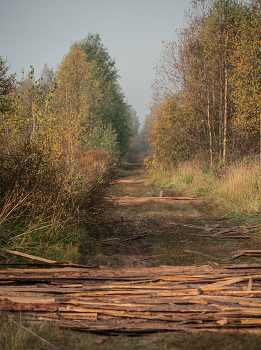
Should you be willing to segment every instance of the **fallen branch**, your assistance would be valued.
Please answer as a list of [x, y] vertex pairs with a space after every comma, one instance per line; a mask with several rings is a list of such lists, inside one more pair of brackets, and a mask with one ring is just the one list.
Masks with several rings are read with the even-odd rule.
[[205, 227], [201, 226], [186, 224], [173, 223], [169, 223], [168, 225], [172, 225], [186, 227], [199, 229], [203, 229], [204, 231]]
[[[170, 223], [167, 225], [172, 225], [185, 227], [197, 229], [201, 229], [205, 232], [203, 233], [211, 232], [217, 229], [218, 230], [220, 230], [214, 234], [217, 235], [221, 235], [224, 237], [232, 237], [230, 236], [223, 236], [224, 233], [235, 232], [236, 234], [236, 230], [240, 229], [251, 230], [258, 228], [260, 227], [258, 226], [251, 226], [247, 227], [243, 226], [237, 226], [230, 228], [219, 228], [220, 224], [216, 224], [212, 226], [203, 226], [188, 224]], [[215, 237], [212, 235], [206, 235], [204, 236], [209, 237]], [[239, 236], [242, 237], [253, 237], [251, 236]], [[204, 235], [205, 234], [201, 234], [203, 237]]]
[[158, 254], [160, 255], [156, 255], [148, 257], [147, 257], [140, 259], [137, 260], [144, 261], [149, 260], [159, 257], [167, 255], [168, 254]]
[[[238, 229], [247, 230], [249, 231], [250, 230], [258, 228], [260, 226], [251, 226], [247, 227], [243, 226], [235, 226], [235, 227], [223, 229], [218, 229], [221, 230], [216, 233], [217, 235], [226, 233], [233, 232], [237, 233], [238, 231]], [[244, 233], [242, 232], [241, 232], [239, 233]]]
[[117, 241], [115, 242], [119, 243], [127, 241], [136, 239], [141, 238], [145, 236], [153, 235], [157, 235], [165, 233], [167, 233], [166, 231], [150, 232], [149, 232], [145, 234], [142, 233], [146, 232], [148, 231], [144, 231], [142, 232], [140, 233], [142, 234], [134, 235], [132, 236], [127, 238], [127, 239]]

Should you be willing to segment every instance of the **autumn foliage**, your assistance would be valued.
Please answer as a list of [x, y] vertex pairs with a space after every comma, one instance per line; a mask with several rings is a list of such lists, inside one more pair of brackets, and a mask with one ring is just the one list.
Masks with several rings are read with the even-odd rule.
[[177, 33], [177, 41], [165, 42], [160, 57], [155, 66], [156, 76], [152, 89], [151, 113], [147, 119], [147, 137], [152, 144], [151, 153], [146, 163], [173, 164], [177, 161], [189, 158], [197, 152], [209, 159], [210, 165], [224, 163], [252, 153], [260, 153], [261, 87], [260, 48], [261, 26], [260, 16], [261, 4], [260, 0], [253, 0], [249, 5], [236, 0], [215, 0], [213, 1], [195, 1], [185, 19], [185, 24]]
[[92, 229], [100, 219], [105, 217], [112, 207], [109, 192], [110, 185], [114, 182], [117, 176], [118, 161], [127, 154], [132, 135], [133, 123], [133, 114], [118, 83], [118, 75], [114, 60], [111, 59], [98, 34], [89, 34], [85, 39], [72, 45], [69, 53], [65, 56], [55, 72], [51, 70], [45, 65], [42, 79], [36, 80], [32, 66], [28, 75], [23, 74], [22, 81], [16, 81], [13, 75], [7, 76], [8, 67], [6, 61], [0, 60], [0, 174], [0, 223], [1, 229], [0, 240], [2, 244], [14, 248], [17, 244], [22, 247], [37, 249], [50, 243], [53, 245], [62, 243], [79, 244], [81, 233]]

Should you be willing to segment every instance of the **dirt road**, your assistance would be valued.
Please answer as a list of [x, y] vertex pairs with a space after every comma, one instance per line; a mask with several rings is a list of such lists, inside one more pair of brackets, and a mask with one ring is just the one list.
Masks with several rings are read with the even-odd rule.
[[[205, 264], [210, 260], [220, 263], [229, 263], [231, 257], [236, 251], [244, 249], [261, 249], [260, 240], [256, 237], [257, 227], [232, 227], [224, 218], [220, 218], [220, 212], [215, 204], [202, 200], [178, 200], [173, 202], [151, 201], [119, 201], [119, 205], [114, 208], [111, 214], [111, 218], [100, 227], [102, 239], [88, 243], [88, 258], [84, 263], [115, 267], [144, 267], [166, 265], [174, 266], [181, 265], [198, 265]], [[144, 198], [175, 197], [182, 198], [182, 193], [177, 192], [174, 188], [168, 189], [161, 189], [148, 185], [146, 170], [139, 165], [128, 164], [122, 171], [120, 181], [114, 187], [113, 196], [124, 198], [124, 196]], [[233, 262], [238, 263], [246, 262], [250, 263], [257, 262], [252, 258], [243, 256]]]

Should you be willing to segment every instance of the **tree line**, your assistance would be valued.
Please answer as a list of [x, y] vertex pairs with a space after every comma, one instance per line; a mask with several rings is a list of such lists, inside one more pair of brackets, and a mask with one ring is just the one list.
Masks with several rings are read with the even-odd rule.
[[[85, 249], [86, 243], [103, 234], [99, 223], [107, 220], [113, 208], [109, 187], [117, 180], [119, 161], [135, 157], [139, 145], [137, 137], [138, 129], [138, 121], [136, 113], [128, 103], [119, 84], [119, 75], [114, 62], [103, 44], [98, 34], [89, 34], [84, 40], [74, 43], [55, 71], [45, 65], [40, 79], [36, 80], [33, 66], [29, 72], [19, 82], [14, 74], [8, 75], [9, 62], [0, 56], [0, 236], [0, 244], [9, 249], [19, 248], [36, 255], [49, 257], [53, 250], [63, 254], [69, 251], [75, 252], [75, 261], [85, 261], [90, 251]], [[5, 261], [4, 253], [0, 250], [0, 257]]]
[[160, 56], [155, 65], [156, 77], [152, 87], [152, 97], [150, 114], [146, 119], [145, 132], [151, 148], [151, 154], [146, 160], [150, 165], [169, 165], [198, 154], [207, 155], [211, 166], [215, 163], [224, 164], [230, 160], [234, 160], [245, 155], [261, 153], [261, 0], [256, 0], [246, 3], [236, 0], [198, 0], [193, 2], [190, 11], [186, 13], [184, 26], [177, 31], [177, 40], [165, 42]]
[[1, 86], [7, 90], [0, 90], [1, 145], [11, 144], [18, 137], [28, 137], [41, 147], [50, 148], [58, 155], [63, 154], [73, 154], [82, 149], [100, 149], [118, 158], [122, 158], [128, 154], [130, 145], [135, 138], [136, 122], [135, 112], [128, 103], [119, 84], [119, 75], [114, 61], [110, 56], [107, 49], [102, 43], [99, 34], [90, 33], [84, 40], [75, 42], [71, 47], [69, 53], [65, 56], [55, 72], [46, 65], [43, 69], [41, 79], [36, 81], [33, 66], [27, 76], [17, 83], [13, 75], [7, 77], [7, 63], [1, 58]]

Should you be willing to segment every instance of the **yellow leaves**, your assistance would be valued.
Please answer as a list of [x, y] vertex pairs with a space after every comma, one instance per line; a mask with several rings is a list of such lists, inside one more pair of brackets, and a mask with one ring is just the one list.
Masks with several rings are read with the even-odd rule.
[[155, 109], [154, 112], [147, 121], [147, 138], [151, 146], [152, 150], [151, 156], [145, 160], [146, 166], [153, 167], [157, 167], [161, 164], [170, 164], [175, 162], [179, 159], [181, 159], [186, 156], [186, 139], [179, 124], [181, 116], [178, 114], [177, 107], [177, 103], [174, 97], [169, 97]]

